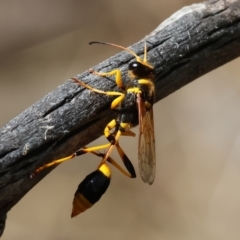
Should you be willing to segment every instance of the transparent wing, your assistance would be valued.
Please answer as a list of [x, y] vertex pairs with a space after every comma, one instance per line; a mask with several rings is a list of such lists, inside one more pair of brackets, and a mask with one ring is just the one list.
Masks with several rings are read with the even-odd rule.
[[142, 180], [147, 183], [151, 185], [153, 182], [155, 177], [156, 163], [155, 144], [154, 127], [153, 114], [153, 110], [152, 108], [146, 109], [144, 105], [143, 99], [142, 99], [140, 94], [138, 94], [137, 97], [138, 106], [139, 120], [139, 130], [140, 128], [138, 147], [138, 157], [139, 169]]

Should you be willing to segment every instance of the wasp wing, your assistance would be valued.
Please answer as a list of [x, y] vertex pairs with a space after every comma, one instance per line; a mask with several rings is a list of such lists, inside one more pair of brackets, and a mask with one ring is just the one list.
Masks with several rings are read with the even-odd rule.
[[140, 134], [139, 132], [138, 153], [138, 161], [140, 174], [143, 181], [151, 185], [153, 183], [155, 176], [156, 164], [155, 143], [154, 129], [153, 112], [153, 108], [146, 109], [144, 102], [141, 96], [141, 94], [137, 94], [138, 111], [139, 117], [139, 126]]

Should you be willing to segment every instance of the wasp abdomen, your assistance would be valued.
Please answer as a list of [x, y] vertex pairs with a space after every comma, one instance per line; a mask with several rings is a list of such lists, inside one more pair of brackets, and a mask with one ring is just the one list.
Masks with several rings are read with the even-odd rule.
[[73, 205], [71, 217], [74, 217], [83, 212], [89, 208], [97, 202], [105, 192], [107, 189], [110, 183], [111, 177], [110, 169], [106, 164], [102, 164], [99, 168], [99, 169], [86, 176], [86, 178], [80, 183], [76, 192], [75, 193], [73, 201]]

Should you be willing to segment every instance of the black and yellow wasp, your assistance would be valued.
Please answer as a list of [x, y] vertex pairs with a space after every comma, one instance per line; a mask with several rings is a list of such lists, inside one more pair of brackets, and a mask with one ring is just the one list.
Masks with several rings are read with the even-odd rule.
[[[56, 160], [35, 170], [36, 173], [46, 168], [71, 159], [77, 156], [84, 154], [88, 152], [102, 158], [97, 170], [88, 175], [79, 185], [74, 198], [73, 203], [72, 218], [91, 207], [94, 203], [98, 201], [107, 189], [110, 183], [111, 171], [107, 164], [108, 161], [112, 164], [128, 177], [135, 178], [136, 176], [134, 168], [130, 160], [119, 145], [119, 139], [121, 135], [128, 136], [136, 136], [130, 129], [139, 123], [138, 162], [140, 174], [143, 181], [149, 184], [153, 183], [155, 176], [156, 159], [155, 154], [155, 144], [153, 114], [153, 107], [155, 92], [155, 73], [154, 68], [147, 60], [147, 48], [145, 43], [143, 59], [137, 55], [130, 49], [114, 44], [105, 42], [91, 42], [90, 44], [98, 43], [113, 46], [124, 50], [135, 56], [135, 61], [131, 62], [128, 67], [129, 79], [128, 83], [124, 85], [122, 79], [120, 69], [115, 69], [109, 72], [102, 73], [91, 70], [93, 74], [103, 77], [107, 77], [115, 75], [115, 81], [120, 91], [116, 92], [112, 91], [104, 91], [94, 88], [75, 78], [72, 78], [73, 81], [83, 87], [95, 93], [116, 97], [111, 104], [111, 108], [119, 110], [119, 117], [109, 122], [104, 130], [104, 134], [109, 142], [104, 145], [81, 149], [69, 156], [61, 159]], [[110, 156], [115, 146], [128, 172], [121, 168]], [[107, 149], [106, 153], [97, 152], [102, 149]]]

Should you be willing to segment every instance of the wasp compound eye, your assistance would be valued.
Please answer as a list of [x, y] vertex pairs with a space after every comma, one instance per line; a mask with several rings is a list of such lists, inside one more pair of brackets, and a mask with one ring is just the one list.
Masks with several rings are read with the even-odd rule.
[[143, 64], [139, 62], [133, 62], [129, 64], [129, 71], [131, 71], [133, 75], [134, 75], [136, 79], [143, 78], [148, 78], [151, 74], [152, 76], [153, 70], [153, 69], [148, 66]]
[[129, 64], [129, 70], [133, 71], [137, 70], [142, 67], [142, 64], [138, 62], [133, 62]]

